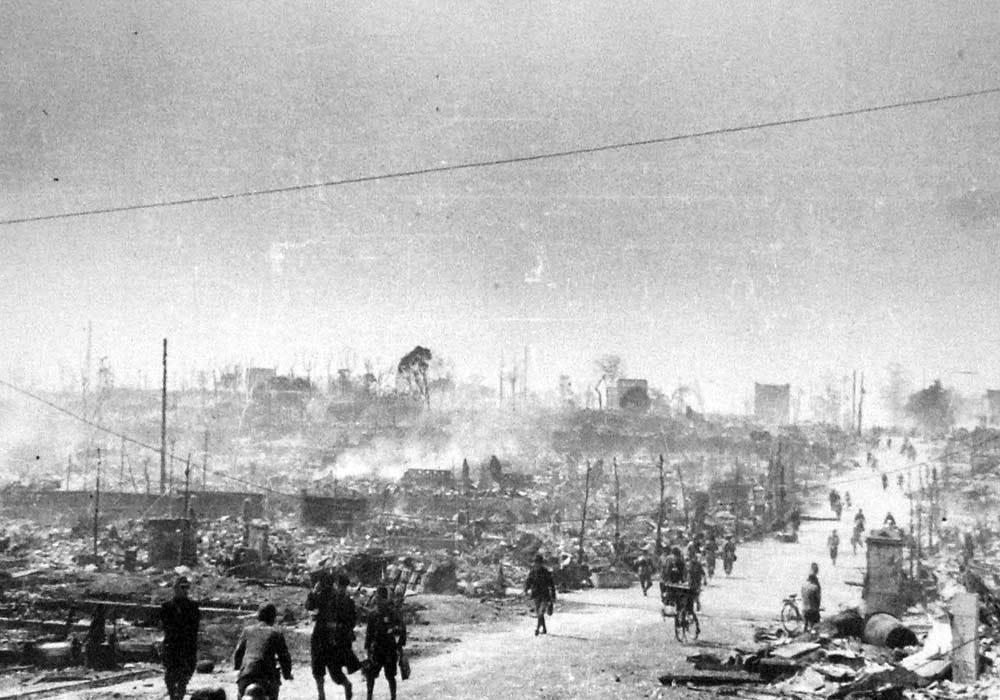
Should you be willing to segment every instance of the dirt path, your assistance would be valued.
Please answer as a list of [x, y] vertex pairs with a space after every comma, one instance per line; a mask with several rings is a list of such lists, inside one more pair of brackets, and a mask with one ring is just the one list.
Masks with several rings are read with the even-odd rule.
[[[811, 562], [818, 561], [827, 615], [844, 605], [858, 605], [865, 554], [851, 554], [849, 535], [854, 510], [845, 511], [841, 522], [804, 521], [798, 544], [769, 541], [741, 545], [733, 576], [717, 575], [703, 594], [701, 616], [703, 633], [698, 645], [682, 645], [673, 638], [671, 622], [663, 622], [656, 597], [643, 598], [637, 587], [625, 590], [594, 590], [565, 595], [550, 624], [551, 635], [535, 637], [530, 617], [484, 627], [449, 628], [447, 634], [459, 638], [441, 654], [413, 659], [413, 678], [400, 684], [400, 699], [474, 698], [490, 700], [578, 698], [582, 700], [620, 698], [705, 696], [689, 689], [662, 689], [656, 678], [664, 672], [690, 669], [684, 658], [703, 647], [724, 656], [733, 644], [750, 640], [754, 624], [775, 624], [783, 596], [798, 590]], [[878, 474], [864, 467], [845, 477], [853, 480], [837, 487], [851, 492], [854, 503], [865, 509], [870, 522], [880, 523], [887, 506], [892, 508], [902, 526], [906, 515], [899, 507], [906, 501], [893, 482], [888, 492], [883, 492]], [[79, 698], [117, 697], [151, 700], [165, 696], [158, 679], [74, 695]], [[315, 698], [315, 689], [304, 658], [295, 667], [295, 680], [282, 686], [282, 699]], [[230, 698], [235, 694], [234, 673], [224, 671], [207, 676], [197, 676], [191, 687], [225, 687]], [[825, 539], [833, 527], [839, 528], [843, 545], [836, 566], [831, 565]], [[327, 698], [338, 700], [344, 695], [327, 680]], [[389, 698], [385, 681], [376, 684], [375, 698]], [[355, 697], [364, 698], [362, 679], [354, 675]], [[832, 515], [823, 502], [812, 513], [824, 517]], [[417, 627], [412, 633], [438, 634], [429, 628]], [[897, 461], [886, 456], [885, 468], [895, 468]]]

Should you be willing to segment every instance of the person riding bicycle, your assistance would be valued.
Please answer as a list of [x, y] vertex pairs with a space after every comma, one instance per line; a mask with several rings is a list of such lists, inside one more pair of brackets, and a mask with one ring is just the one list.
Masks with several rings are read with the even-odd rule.
[[697, 555], [689, 557], [686, 563], [687, 575], [687, 581], [690, 593], [695, 610], [700, 611], [700, 593], [703, 586], [706, 582], [705, 576], [706, 576], [705, 570]]
[[679, 547], [673, 547], [665, 558], [661, 572], [661, 597], [665, 604], [671, 604], [673, 599], [669, 586], [674, 585], [683, 584], [686, 577], [685, 564]]
[[732, 572], [733, 564], [737, 558], [736, 555], [736, 546], [732, 536], [727, 536], [725, 544], [723, 546], [722, 555], [724, 571], [728, 577]]

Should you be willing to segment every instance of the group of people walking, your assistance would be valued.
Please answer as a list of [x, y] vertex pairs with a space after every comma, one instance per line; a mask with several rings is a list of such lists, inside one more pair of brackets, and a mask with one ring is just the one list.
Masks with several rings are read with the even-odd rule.
[[[391, 700], [395, 700], [397, 668], [408, 669], [402, 653], [407, 640], [406, 626], [398, 607], [390, 598], [387, 587], [381, 586], [376, 589], [372, 607], [368, 610], [364, 644], [366, 658], [363, 663], [354, 652], [355, 628], [358, 622], [358, 608], [347, 590], [350, 582], [346, 575], [333, 576], [323, 573], [307, 596], [306, 608], [315, 612], [315, 621], [310, 641], [311, 669], [316, 686], [318, 700], [325, 700], [325, 678], [328, 674], [333, 682], [343, 688], [346, 700], [353, 698], [353, 686], [348, 676], [359, 670], [364, 670], [368, 700], [372, 700], [376, 678], [382, 673], [388, 685]], [[236, 644], [233, 659], [237, 677], [237, 697], [258, 700], [278, 700], [282, 680], [292, 680], [292, 660], [283, 632], [276, 626], [277, 608], [273, 603], [265, 602], [259, 608], [256, 622], [243, 630]], [[190, 583], [186, 577], [179, 577], [174, 583], [172, 599], [162, 604], [160, 612], [164, 635], [163, 648], [164, 678], [170, 700], [182, 700], [196, 666], [200, 610], [198, 604], [189, 598]]]

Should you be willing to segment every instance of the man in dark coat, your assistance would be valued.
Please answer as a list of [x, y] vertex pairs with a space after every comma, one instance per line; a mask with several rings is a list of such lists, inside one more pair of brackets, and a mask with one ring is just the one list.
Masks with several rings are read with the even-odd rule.
[[534, 557], [534, 564], [525, 582], [524, 593], [530, 596], [533, 602], [533, 611], [536, 617], [535, 635], [548, 634], [545, 619], [546, 613], [551, 614], [552, 604], [556, 598], [556, 591], [552, 574], [544, 565], [544, 558], [539, 554]]
[[818, 578], [818, 564], [812, 562], [810, 572], [805, 583], [801, 589], [802, 608], [804, 624], [804, 629], [808, 631], [814, 628], [820, 622], [821, 594], [821, 587]]
[[197, 646], [200, 612], [198, 604], [189, 598], [190, 583], [186, 577], [180, 576], [174, 582], [172, 600], [163, 603], [160, 610], [160, 618], [164, 633], [162, 658], [164, 665], [164, 678], [170, 700], [182, 700], [186, 692], [187, 685], [195, 670], [197, 655]]
[[397, 608], [389, 599], [387, 587], [381, 586], [376, 589], [375, 607], [369, 615], [366, 630], [365, 647], [370, 664], [366, 676], [367, 700], [372, 700], [375, 681], [380, 671], [384, 673], [390, 692], [390, 700], [396, 700], [396, 668], [399, 661], [399, 655], [406, 642], [406, 626]]
[[343, 686], [346, 700], [351, 700], [353, 688], [343, 670], [346, 666], [348, 673], [354, 673], [359, 664], [352, 647], [357, 616], [354, 600], [347, 594], [348, 576], [341, 574], [335, 578], [335, 584], [330, 584], [334, 579], [328, 575], [322, 576], [306, 599], [306, 610], [316, 610], [315, 624], [311, 639], [311, 671], [316, 683], [318, 700], [325, 700], [324, 682], [327, 671], [335, 684]]
[[278, 700], [282, 675], [287, 680], [292, 680], [292, 664], [284, 634], [274, 626], [277, 615], [276, 607], [271, 603], [265, 603], [258, 611], [258, 624], [248, 626], [243, 630], [234, 653], [234, 667], [238, 671], [237, 686], [237, 697], [242, 698], [248, 686], [255, 683], [262, 686], [269, 700]]

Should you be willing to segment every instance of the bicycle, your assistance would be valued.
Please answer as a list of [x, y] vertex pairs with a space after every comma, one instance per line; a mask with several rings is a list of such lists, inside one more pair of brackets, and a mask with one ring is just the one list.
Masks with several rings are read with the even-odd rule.
[[[661, 599], [664, 605], [671, 605], [675, 607], [674, 622], [675, 639], [685, 644], [689, 638], [696, 640], [700, 634], [700, 624], [695, 609], [695, 594], [688, 586], [673, 584], [668, 584]], [[668, 616], [664, 612], [664, 617]]]
[[804, 628], [804, 619], [796, 601], [798, 595], [793, 593], [784, 599], [780, 615], [782, 627], [789, 635], [796, 635], [801, 633]]

